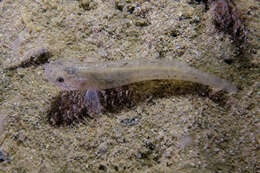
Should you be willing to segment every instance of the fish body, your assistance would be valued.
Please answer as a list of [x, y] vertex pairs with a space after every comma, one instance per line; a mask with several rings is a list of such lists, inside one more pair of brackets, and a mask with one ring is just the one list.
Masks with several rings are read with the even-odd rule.
[[173, 60], [158, 60], [139, 59], [135, 60], [125, 60], [110, 62], [87, 63], [72, 61], [64, 61], [60, 60], [53, 62], [49, 63], [45, 68], [45, 75], [48, 80], [52, 83], [58, 86], [64, 90], [84, 90], [88, 89], [93, 90], [99, 90], [113, 88], [133, 83], [142, 81], [159, 79], [178, 80], [194, 82], [209, 86], [217, 90], [223, 90], [233, 94], [237, 92], [236, 86], [227, 81], [216, 76], [205, 72], [200, 71], [186, 64]]

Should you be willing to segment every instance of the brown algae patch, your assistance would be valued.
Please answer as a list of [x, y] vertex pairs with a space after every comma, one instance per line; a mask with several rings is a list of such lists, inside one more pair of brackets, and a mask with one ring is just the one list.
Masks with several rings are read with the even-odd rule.
[[[48, 113], [48, 120], [51, 125], [57, 125], [66, 126], [76, 124], [80, 122], [85, 123], [87, 118], [94, 118], [89, 113], [88, 108], [84, 101], [85, 91], [78, 90], [80, 91], [65, 91], [61, 92], [58, 96], [54, 98], [53, 102], [51, 103], [51, 107]], [[134, 97], [138, 97], [133, 93], [133, 89], [132, 89], [127, 86], [125, 87], [117, 88], [104, 90], [97, 92], [100, 99], [101, 105], [101, 109], [103, 113], [114, 113], [119, 112], [126, 108], [133, 108], [138, 100]], [[95, 117], [98, 118], [99, 116]]]
[[43, 40], [37, 40], [32, 42], [28, 41], [28, 38], [26, 38], [26, 35], [30, 35], [25, 31], [23, 31], [19, 33], [17, 37], [13, 43], [12, 49], [12, 53], [11, 58], [7, 61], [4, 62], [4, 67], [10, 69], [14, 69], [20, 67], [27, 67], [31, 65], [42, 64], [46, 62], [49, 58], [51, 54], [47, 46], [41, 41]]

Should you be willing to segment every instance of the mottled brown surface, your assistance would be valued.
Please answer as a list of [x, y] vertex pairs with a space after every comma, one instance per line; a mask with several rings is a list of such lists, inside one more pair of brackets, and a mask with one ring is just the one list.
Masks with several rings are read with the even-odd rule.
[[241, 16], [234, 2], [230, 0], [215, 0], [217, 1], [210, 2], [211, 10], [213, 11], [214, 21], [215, 24], [217, 28], [231, 35], [234, 40], [234, 41], [239, 42], [236, 44], [244, 44], [246, 41], [246, 36], [247, 32], [241, 20]]
[[[51, 125], [66, 126], [75, 124], [80, 122], [84, 123], [86, 120], [86, 118], [94, 118], [102, 115], [96, 115], [90, 112], [84, 101], [85, 91], [63, 91], [55, 98], [51, 104], [51, 108], [49, 110], [48, 115], [48, 119]], [[119, 88], [102, 90], [98, 92], [101, 104], [101, 109], [102, 113], [117, 113], [121, 111], [125, 108], [133, 108], [138, 100], [142, 99], [136, 95], [131, 87], [126, 86]]]

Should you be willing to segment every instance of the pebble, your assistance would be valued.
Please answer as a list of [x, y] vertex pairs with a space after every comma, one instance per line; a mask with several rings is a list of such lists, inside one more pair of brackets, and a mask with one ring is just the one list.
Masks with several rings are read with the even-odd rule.
[[4, 115], [0, 112], [0, 136], [3, 134], [4, 130], [5, 123], [6, 121], [6, 116]]
[[131, 117], [133, 118], [128, 118], [120, 120], [120, 124], [121, 123], [127, 126], [133, 126], [139, 123], [139, 118], [137, 117]]
[[[6, 161], [7, 160], [5, 155], [3, 153], [1, 149], [0, 150], [0, 162]], [[1, 3], [1, 0], [0, 1]]]

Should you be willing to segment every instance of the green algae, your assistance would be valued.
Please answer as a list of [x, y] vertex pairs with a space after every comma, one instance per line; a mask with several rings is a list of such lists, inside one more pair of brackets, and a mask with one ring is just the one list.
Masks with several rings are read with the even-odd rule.
[[[226, 57], [233, 58], [236, 53], [236, 49], [228, 35], [217, 31], [211, 23], [210, 13], [205, 11], [203, 4], [197, 4], [192, 1], [123, 1], [101, 1], [97, 0], [81, 2], [71, 0], [39, 1], [17, 1], [5, 0], [0, 3], [1, 16], [0, 27], [1, 42], [0, 52], [0, 108], [8, 118], [4, 133], [1, 138], [3, 152], [8, 153], [11, 161], [0, 163], [0, 171], [5, 172], [115, 172], [181, 172], [256, 172], [257, 162], [259, 158], [259, 107], [259, 62], [259, 24], [257, 20], [259, 9], [259, 2], [241, 0], [237, 1], [237, 7], [244, 15], [249, 41], [248, 50], [241, 56], [235, 57], [231, 65], [224, 62]], [[83, 123], [76, 124], [72, 126], [57, 127], [51, 126], [47, 120], [47, 113], [54, 98], [61, 92], [43, 79], [43, 65], [15, 69], [10, 71], [5, 68], [13, 57], [13, 44], [19, 34], [24, 31], [29, 33], [24, 44], [38, 42], [38, 45], [49, 45], [49, 50], [52, 55], [51, 60], [76, 58], [85, 61], [92, 60], [96, 61], [125, 59], [129, 60], [141, 57], [152, 58], [174, 58], [234, 82], [241, 89], [237, 95], [231, 96], [222, 93], [215, 95], [205, 88], [193, 84], [180, 82], [152, 81], [135, 85], [136, 90], [143, 95], [145, 101], [129, 109], [123, 109], [117, 113], [107, 113], [94, 119], [88, 119]], [[138, 116], [138, 122], [132, 126], [127, 126], [121, 122], [125, 119]], [[94, 6], [86, 5], [91, 2]], [[188, 141], [182, 137], [187, 136]], [[85, 3], [84, 8], [80, 3]]]

